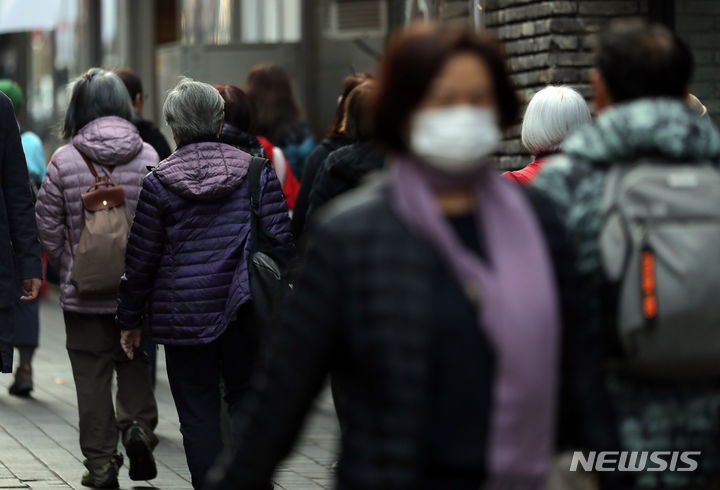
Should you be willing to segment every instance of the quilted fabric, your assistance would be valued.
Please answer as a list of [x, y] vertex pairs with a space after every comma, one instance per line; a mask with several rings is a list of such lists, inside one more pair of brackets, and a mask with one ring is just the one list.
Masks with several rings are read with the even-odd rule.
[[147, 167], [157, 165], [159, 160], [154, 149], [142, 141], [136, 128], [130, 121], [114, 116], [97, 118], [82, 128], [69, 144], [58, 149], [53, 155], [39, 193], [36, 206], [36, 217], [41, 244], [51, 263], [59, 270], [61, 281], [61, 305], [64, 310], [82, 313], [111, 314], [115, 312], [116, 296], [80, 296], [70, 281], [73, 256], [68, 238], [68, 230], [72, 240], [72, 247], [77, 247], [83, 227], [83, 211], [81, 197], [95, 180], [80, 155], [81, 151], [97, 164], [96, 168], [100, 171], [100, 164], [107, 169], [112, 168], [111, 180], [117, 185], [122, 185], [125, 193], [125, 203], [129, 213], [134, 213], [143, 179], [148, 172]]
[[[155, 342], [170, 345], [196, 345], [211, 342], [222, 334], [235, 311], [250, 298], [247, 262], [250, 250], [250, 201], [246, 177], [251, 156], [231, 146], [217, 142], [200, 142], [182, 146], [145, 179], [127, 249], [125, 275], [122, 279], [117, 312], [118, 323], [122, 329], [139, 328], [143, 316], [147, 313]], [[261, 225], [273, 242], [281, 249], [291, 249], [293, 245], [288, 212], [279, 182], [272, 168], [268, 167], [261, 176], [262, 192], [260, 206]]]

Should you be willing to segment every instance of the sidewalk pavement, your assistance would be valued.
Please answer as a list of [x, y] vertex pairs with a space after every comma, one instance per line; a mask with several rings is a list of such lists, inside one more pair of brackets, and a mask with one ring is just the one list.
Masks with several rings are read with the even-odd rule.
[[[80, 481], [84, 469], [78, 440], [77, 401], [69, 360], [65, 348], [65, 336], [61, 310], [55, 298], [43, 302], [41, 309], [41, 342], [34, 361], [34, 376], [35, 388], [32, 399], [21, 399], [7, 395], [7, 389], [14, 379], [11, 375], [0, 375], [0, 488], [28, 488], [38, 490], [74, 489], [81, 488]], [[333, 479], [330, 468], [336, 458], [335, 453], [338, 441], [338, 430], [329, 396], [324, 393], [291, 457], [281, 465], [275, 476], [276, 488], [287, 490], [303, 490], [331, 488]], [[160, 442], [155, 452], [158, 469], [158, 478], [149, 482], [131, 482], [127, 475], [127, 463], [121, 470], [120, 485], [122, 489], [137, 488], [192, 489], [184, 454], [177, 416], [167, 380], [163, 351], [158, 354], [158, 366], [156, 395], [160, 417], [157, 432]]]

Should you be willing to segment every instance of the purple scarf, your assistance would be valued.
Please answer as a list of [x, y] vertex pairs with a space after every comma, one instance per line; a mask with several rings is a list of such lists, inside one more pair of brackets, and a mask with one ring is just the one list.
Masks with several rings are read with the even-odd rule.
[[469, 179], [476, 197], [475, 212], [487, 247], [488, 262], [483, 261], [474, 253], [463, 246], [436, 204], [433, 195], [436, 181], [431, 171], [408, 157], [396, 159], [391, 170], [392, 197], [395, 210], [408, 227], [427, 240], [453, 272], [470, 297], [480, 303], [478, 325], [488, 336], [497, 356], [497, 378], [494, 384], [494, 399], [491, 412], [488, 468], [489, 488], [510, 486], [526, 489], [543, 487], [553, 450], [559, 356], [559, 315], [555, 281], [545, 241], [531, 209], [519, 190], [489, 169], [461, 181], [467, 185]]

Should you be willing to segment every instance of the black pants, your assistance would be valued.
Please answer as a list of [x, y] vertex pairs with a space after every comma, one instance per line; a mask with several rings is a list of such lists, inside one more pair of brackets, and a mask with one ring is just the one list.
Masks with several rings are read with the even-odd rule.
[[237, 429], [241, 400], [248, 390], [258, 345], [248, 333], [249, 329], [238, 323], [231, 323], [223, 335], [210, 344], [194, 346], [165, 346], [168, 378], [179, 417], [187, 461], [195, 488], [201, 487], [207, 473], [223, 449], [220, 418], [221, 404], [220, 380], [224, 383], [225, 400], [228, 405], [233, 431]]

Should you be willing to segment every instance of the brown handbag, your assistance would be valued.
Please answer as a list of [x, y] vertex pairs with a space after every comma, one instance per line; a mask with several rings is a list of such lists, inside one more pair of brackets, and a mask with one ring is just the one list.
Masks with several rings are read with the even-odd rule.
[[[125, 252], [131, 224], [131, 220], [126, 207], [123, 186], [115, 185], [110, 179], [110, 173], [104, 171], [104, 175], [99, 175], [93, 164], [84, 154], [80, 153], [88, 168], [96, 180], [81, 197], [83, 206], [83, 229], [77, 246], [74, 250], [70, 281], [81, 295], [109, 295], [116, 294], [125, 268]], [[72, 241], [68, 229], [68, 238], [72, 249]]]

